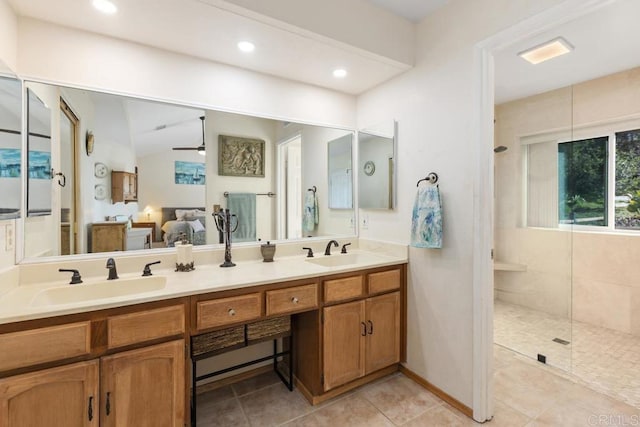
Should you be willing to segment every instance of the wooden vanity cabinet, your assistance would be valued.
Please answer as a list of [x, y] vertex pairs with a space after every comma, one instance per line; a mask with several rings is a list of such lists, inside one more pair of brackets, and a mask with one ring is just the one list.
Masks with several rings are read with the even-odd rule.
[[300, 390], [313, 405], [395, 370], [404, 357], [406, 327], [403, 319], [405, 312], [406, 265], [401, 265], [330, 277], [322, 281], [323, 306], [318, 313], [303, 313], [296, 318], [294, 333], [298, 362], [296, 373]]
[[[186, 348], [185, 344], [187, 313], [186, 299], [152, 303], [27, 322], [22, 325], [0, 325], [0, 343], [9, 352], [9, 357], [0, 359], [0, 389], [0, 426], [9, 427], [142, 426], [160, 426], [183, 427], [187, 418]], [[19, 357], [18, 352], [23, 352], [26, 357]]]
[[87, 361], [10, 377], [0, 380], [0, 426], [7, 427], [40, 427], [45, 426], [58, 427], [97, 427], [99, 423], [99, 361]]

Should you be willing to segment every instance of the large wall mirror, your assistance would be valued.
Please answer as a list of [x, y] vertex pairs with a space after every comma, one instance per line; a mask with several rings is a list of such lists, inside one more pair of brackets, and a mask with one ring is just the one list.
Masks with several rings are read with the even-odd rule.
[[21, 191], [21, 166], [22, 102], [22, 84], [18, 79], [0, 76], [0, 195], [0, 220], [20, 217]]
[[[45, 225], [32, 218], [25, 222], [25, 260], [35, 257], [172, 247], [175, 241], [183, 236], [196, 245], [219, 244], [221, 240], [211, 213], [221, 208], [229, 208], [243, 221], [242, 234], [233, 237], [234, 242], [354, 235], [354, 208], [334, 208], [329, 205], [330, 194], [327, 176], [330, 142], [340, 140], [351, 147], [354, 131], [330, 128], [177, 105], [71, 88], [28, 82], [28, 87], [47, 105], [61, 111], [52, 113], [52, 168], [66, 178], [66, 187], [59, 185], [60, 175], [49, 181], [49, 190], [53, 197], [51, 221]], [[302, 227], [304, 209], [309, 189], [315, 189], [317, 220]], [[336, 191], [352, 192], [350, 181], [343, 181], [350, 188]]]
[[393, 136], [385, 136], [364, 131], [358, 131], [358, 187], [359, 207], [363, 209], [393, 209], [395, 196], [395, 129]]

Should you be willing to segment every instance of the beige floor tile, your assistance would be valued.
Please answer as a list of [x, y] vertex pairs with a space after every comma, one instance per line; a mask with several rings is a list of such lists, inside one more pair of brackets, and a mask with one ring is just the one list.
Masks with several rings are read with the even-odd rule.
[[281, 383], [281, 381], [275, 372], [269, 371], [256, 376], [241, 381], [233, 384], [231, 386], [238, 397], [246, 394], [254, 392], [263, 388], [271, 386], [277, 383]]
[[203, 401], [207, 401], [211, 400], [214, 401], [218, 401], [228, 399], [235, 397], [234, 391], [230, 385], [228, 385], [211, 390], [200, 393], [198, 393], [198, 402]]
[[537, 367], [516, 360], [516, 362], [494, 373], [494, 386], [495, 398], [529, 417], [534, 418], [547, 409], [565, 395], [571, 383], [564, 379]]
[[438, 405], [427, 410], [417, 417], [402, 425], [402, 427], [420, 427], [424, 426], [443, 427], [465, 427], [469, 425], [474, 425], [473, 421], [469, 419], [465, 416], [456, 414], [453, 410], [446, 406], [442, 405]]
[[442, 403], [442, 401], [422, 387], [411, 380], [403, 376], [399, 376], [365, 389], [358, 393], [362, 395], [396, 425], [400, 425], [416, 417], [429, 409]]
[[303, 415], [312, 411], [313, 407], [295, 390], [291, 393], [284, 384], [279, 383], [259, 390], [253, 393], [246, 394], [238, 398], [243, 410], [249, 421], [250, 425], [264, 427], [278, 425]]
[[216, 401], [208, 400], [199, 404], [197, 418], [197, 423], [198, 427], [217, 427], [236, 426], [238, 427], [249, 426], [249, 422], [246, 417], [237, 399], [233, 397], [234, 398]]
[[326, 426], [373, 427], [393, 427], [393, 423], [389, 420], [369, 402], [361, 396], [350, 396], [295, 420], [284, 425], [288, 427], [321, 427]]

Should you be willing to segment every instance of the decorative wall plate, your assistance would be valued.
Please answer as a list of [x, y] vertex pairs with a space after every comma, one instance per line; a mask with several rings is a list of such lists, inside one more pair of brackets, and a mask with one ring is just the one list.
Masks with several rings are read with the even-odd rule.
[[375, 165], [373, 161], [367, 161], [364, 165], [363, 169], [365, 174], [368, 176], [370, 176], [374, 174], [375, 172]]
[[108, 173], [108, 168], [105, 164], [98, 162], [94, 164], [94, 173], [95, 177], [102, 178], [106, 177]]
[[105, 185], [101, 184], [97, 184], [94, 188], [94, 196], [96, 200], [102, 200], [106, 199], [107, 193], [107, 189]]

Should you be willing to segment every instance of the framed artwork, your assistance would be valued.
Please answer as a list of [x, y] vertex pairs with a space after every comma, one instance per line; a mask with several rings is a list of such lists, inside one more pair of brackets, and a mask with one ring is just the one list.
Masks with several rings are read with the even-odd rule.
[[28, 151], [28, 179], [52, 179], [51, 172], [51, 153], [46, 151]]
[[206, 181], [205, 170], [205, 163], [191, 162], [179, 161], [175, 161], [175, 184], [198, 185], [205, 185]]
[[218, 174], [222, 176], [257, 177], [265, 177], [264, 163], [265, 149], [265, 140], [219, 135], [218, 166]]
[[21, 170], [21, 149], [4, 148], [0, 148], [0, 178], [19, 178]]

